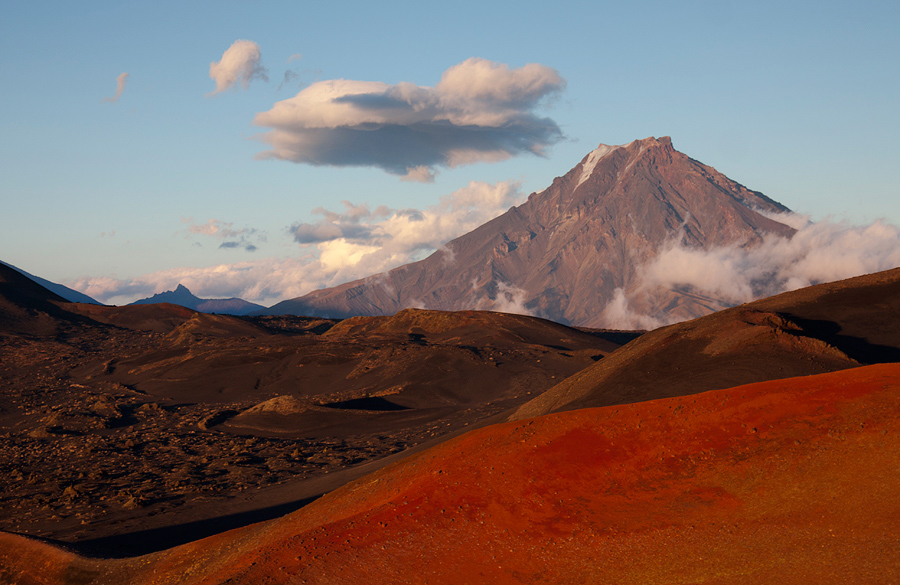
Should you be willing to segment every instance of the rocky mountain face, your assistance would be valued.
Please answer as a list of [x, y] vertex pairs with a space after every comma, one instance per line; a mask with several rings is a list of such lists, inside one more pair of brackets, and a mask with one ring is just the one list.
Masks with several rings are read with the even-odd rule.
[[130, 303], [134, 305], [164, 303], [175, 304], [205, 313], [215, 313], [235, 315], [245, 315], [264, 308], [260, 305], [239, 298], [221, 299], [204, 299], [197, 297], [184, 286], [179, 284], [174, 291], [167, 291]]
[[786, 207], [735, 182], [713, 169], [674, 149], [669, 137], [649, 138], [618, 146], [601, 145], [542, 192], [531, 194], [526, 202], [450, 243], [427, 258], [381, 274], [279, 303], [265, 313], [339, 317], [392, 314], [408, 306], [444, 310], [479, 309], [530, 313], [562, 323], [593, 327], [609, 326], [603, 312], [621, 288], [631, 306], [649, 315], [663, 315], [667, 320], [697, 317], [725, 307], [719, 300], [680, 291], [638, 291], [637, 268], [655, 256], [662, 246], [678, 238], [683, 245], [705, 249], [728, 245], [756, 245], [766, 232], [790, 237], [793, 229], [764, 215], [788, 211]]

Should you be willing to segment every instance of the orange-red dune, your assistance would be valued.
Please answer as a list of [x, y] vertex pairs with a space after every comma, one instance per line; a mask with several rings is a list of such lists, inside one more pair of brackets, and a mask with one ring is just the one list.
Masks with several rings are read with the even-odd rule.
[[90, 560], [57, 552], [35, 542], [23, 547], [10, 535], [0, 540], [0, 575], [19, 583], [254, 583], [717, 583], [900, 583], [900, 364], [885, 364], [808, 377], [780, 380], [646, 403], [567, 412], [479, 429], [348, 485], [289, 516], [141, 558], [113, 561]]

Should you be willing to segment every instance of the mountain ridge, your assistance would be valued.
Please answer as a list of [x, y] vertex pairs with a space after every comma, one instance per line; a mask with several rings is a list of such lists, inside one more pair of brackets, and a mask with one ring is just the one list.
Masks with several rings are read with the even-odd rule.
[[74, 303], [81, 303], [101, 305], [102, 303], [85, 294], [49, 280], [29, 273], [24, 270], [1, 260], [0, 263], [16, 271], [54, 293], [66, 301]]
[[146, 298], [135, 301], [128, 305], [136, 305], [166, 303], [175, 304], [204, 313], [220, 313], [240, 316], [263, 310], [264, 306], [238, 298], [220, 299], [203, 299], [196, 296], [186, 287], [179, 283], [174, 291], [165, 291]]

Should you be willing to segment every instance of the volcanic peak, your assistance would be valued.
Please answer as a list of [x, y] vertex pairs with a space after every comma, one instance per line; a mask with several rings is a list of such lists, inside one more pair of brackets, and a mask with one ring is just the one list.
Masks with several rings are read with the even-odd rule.
[[601, 145], [543, 191], [531, 194], [526, 202], [447, 244], [445, 248], [418, 262], [402, 266], [382, 274], [310, 293], [275, 305], [264, 314], [298, 314], [337, 317], [392, 314], [412, 305], [437, 310], [484, 310], [525, 312], [561, 323], [592, 327], [616, 327], [620, 324], [603, 312], [623, 293], [632, 309], [666, 323], [695, 317], [729, 306], [725, 301], [678, 290], [647, 290], [641, 286], [641, 267], [674, 241], [691, 248], [704, 249], [734, 245], [757, 246], [766, 234], [791, 238], [794, 229], [767, 216], [788, 211], [786, 207], [674, 149], [670, 137], [650, 137], [623, 145]]

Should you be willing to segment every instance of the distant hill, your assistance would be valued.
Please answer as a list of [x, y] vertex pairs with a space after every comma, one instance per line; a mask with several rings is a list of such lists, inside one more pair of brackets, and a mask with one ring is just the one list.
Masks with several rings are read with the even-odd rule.
[[261, 305], [249, 302], [239, 298], [219, 299], [203, 299], [194, 295], [184, 286], [179, 284], [174, 291], [167, 291], [156, 294], [151, 297], [136, 301], [130, 304], [135, 305], [166, 303], [174, 304], [205, 313], [214, 313], [234, 315], [245, 315], [266, 309]]
[[87, 295], [64, 286], [31, 274], [13, 265], [0, 261], [0, 263], [18, 272], [69, 302], [77, 303], [102, 304]]
[[519, 206], [454, 240], [427, 258], [377, 275], [278, 303], [263, 313], [345, 317], [357, 315], [387, 315], [408, 307], [447, 310], [481, 309], [507, 311], [511, 306], [560, 323], [590, 327], [611, 327], [602, 313], [621, 288], [633, 310], [666, 320], [695, 318], [723, 308], [728, 304], [715, 298], [671, 290], [652, 292], [641, 290], [638, 269], [676, 236], [691, 248], [706, 249], [729, 245], [755, 245], [767, 232], [790, 237], [795, 230], [766, 216], [789, 210], [760, 193], [747, 188], [673, 148], [670, 138], [648, 138], [619, 146], [601, 145], [563, 176]]

